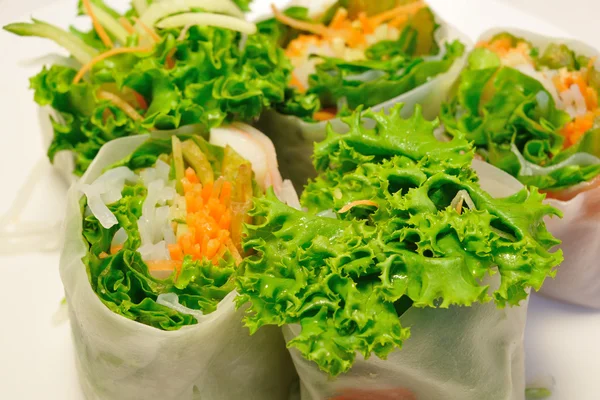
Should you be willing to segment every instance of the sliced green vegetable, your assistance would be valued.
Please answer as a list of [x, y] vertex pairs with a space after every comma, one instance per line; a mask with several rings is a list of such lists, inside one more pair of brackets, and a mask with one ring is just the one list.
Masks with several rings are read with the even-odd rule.
[[15, 23], [4, 26], [3, 29], [20, 36], [35, 36], [49, 39], [68, 50], [71, 55], [83, 64], [88, 63], [92, 58], [98, 54], [97, 50], [89, 46], [83, 41], [74, 35], [62, 29], [39, 20], [32, 19], [33, 23]]
[[182, 150], [184, 159], [195, 171], [200, 181], [204, 185], [214, 183], [214, 173], [211, 165], [207, 157], [193, 140], [189, 139], [182, 143]]
[[176, 136], [172, 136], [172, 144], [173, 160], [175, 169], [176, 187], [179, 194], [183, 194], [182, 178], [184, 178], [185, 171], [182, 145], [180, 140]]

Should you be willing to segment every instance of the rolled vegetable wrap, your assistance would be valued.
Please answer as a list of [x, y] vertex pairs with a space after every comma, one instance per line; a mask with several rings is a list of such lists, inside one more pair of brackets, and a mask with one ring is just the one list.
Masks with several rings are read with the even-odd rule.
[[464, 132], [469, 140], [473, 140], [481, 158], [516, 177], [524, 184], [538, 187], [540, 191], [547, 194], [548, 202], [564, 214], [564, 219], [548, 221], [548, 227], [563, 243], [565, 262], [554, 280], [549, 280], [542, 289], [542, 293], [573, 303], [600, 308], [600, 272], [596, 260], [600, 255], [600, 232], [598, 200], [600, 193], [600, 109], [597, 104], [600, 87], [600, 65], [597, 61], [598, 51], [577, 41], [550, 38], [519, 30], [493, 30], [483, 35], [477, 47], [469, 57], [468, 67], [462, 73], [453, 98], [443, 107], [442, 118], [448, 132]]
[[284, 48], [293, 65], [292, 80], [284, 102], [263, 114], [258, 127], [272, 138], [282, 160], [291, 160], [286, 167], [282, 161], [282, 173], [293, 181], [298, 189], [315, 173], [310, 161], [314, 142], [323, 140], [328, 121], [340, 132], [346, 128], [340, 118], [362, 105], [379, 110], [387, 109], [399, 102], [405, 103], [404, 116], [410, 115], [416, 104], [424, 105], [423, 113], [429, 118], [437, 116], [441, 102], [463, 65], [465, 46], [469, 40], [435, 15], [422, 1], [397, 1], [367, 2], [350, 0], [336, 2], [324, 13], [309, 15], [309, 8], [296, 6], [283, 11], [274, 9], [275, 18], [258, 23], [259, 32], [272, 36]]
[[[69, 192], [65, 246], [61, 258], [60, 272], [64, 284], [81, 384], [87, 399], [256, 399], [282, 399], [288, 396], [295, 373], [280, 330], [274, 327], [251, 337], [241, 322], [243, 311], [234, 309], [234, 281], [240, 263], [246, 255], [241, 246], [242, 223], [255, 221], [248, 213], [253, 196], [260, 196], [268, 186], [280, 192], [282, 185], [276, 164], [270, 164], [268, 139], [247, 125], [237, 124], [216, 133], [222, 147], [211, 144], [199, 137], [174, 136], [160, 139], [140, 135], [114, 140], [104, 146], [86, 173]], [[251, 159], [268, 160], [261, 165], [249, 163]]]
[[[238, 280], [239, 304], [250, 303], [245, 322], [254, 333], [269, 325], [282, 326], [301, 381], [303, 399], [509, 399], [524, 399], [523, 337], [529, 288], [539, 289], [562, 260], [561, 252], [549, 250], [559, 242], [546, 229], [543, 217], [558, 214], [534, 188], [529, 191], [517, 182], [501, 178], [505, 173], [483, 163], [478, 164], [479, 176], [471, 166], [474, 154], [471, 143], [459, 137], [449, 142], [438, 141], [433, 133], [438, 123], [425, 120], [418, 107], [410, 120], [401, 118], [401, 105], [391, 109], [389, 115], [368, 110], [344, 119], [350, 131], [342, 135], [329, 128], [327, 138], [315, 146], [314, 165], [320, 175], [308, 184], [300, 200], [308, 212], [282, 204], [272, 193], [256, 200], [252, 213], [261, 222], [249, 225], [244, 248], [256, 252], [245, 260]], [[373, 130], [364, 126], [362, 118], [375, 122]]]
[[291, 67], [282, 50], [265, 35], [257, 34], [255, 24], [246, 21], [240, 7], [247, 8], [248, 0], [199, 1], [195, 0], [167, 1], [134, 1], [131, 8], [123, 14], [113, 10], [101, 0], [82, 0], [78, 11], [90, 17], [94, 27], [89, 31], [81, 31], [73, 27], [67, 31], [42, 21], [9, 24], [3, 29], [21, 36], [35, 36], [51, 39], [66, 49], [71, 57], [53, 57], [51, 65], [44, 66], [41, 72], [29, 80], [36, 101], [43, 109], [41, 117], [46, 128], [44, 132], [50, 158], [70, 183], [84, 173], [103, 144], [116, 138], [156, 131], [175, 131], [182, 134], [207, 134], [210, 128], [233, 121], [252, 121], [273, 103], [282, 102]]

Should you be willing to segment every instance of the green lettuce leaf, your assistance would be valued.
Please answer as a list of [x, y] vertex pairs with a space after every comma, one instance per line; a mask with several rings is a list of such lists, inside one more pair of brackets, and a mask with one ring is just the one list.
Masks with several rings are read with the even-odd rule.
[[[441, 118], [449, 134], [465, 134], [468, 140], [473, 141], [480, 155], [487, 161], [516, 177], [525, 184], [536, 186], [543, 190], [560, 190], [592, 179], [600, 173], [600, 166], [571, 165], [556, 170], [547, 176], [525, 176], [520, 174], [521, 168], [518, 158], [512, 150], [513, 144], [528, 162], [545, 167], [552, 167], [586, 146], [582, 145], [586, 139], [567, 150], [563, 150], [564, 137], [558, 131], [572, 119], [566, 112], [558, 109], [551, 95], [539, 81], [515, 69], [500, 65], [500, 59], [492, 52], [482, 47], [473, 51], [469, 57], [468, 66], [462, 73], [454, 94], [450, 101], [442, 106]], [[558, 46], [549, 46], [541, 57], [536, 58], [540, 64], [549, 67], [568, 66], [559, 60], [562, 56], [558, 53], [566, 50]], [[590, 153], [598, 156], [600, 153]]]
[[[284, 53], [266, 34], [249, 35], [243, 42], [239, 33], [225, 29], [193, 26], [189, 29], [182, 40], [176, 40], [181, 33], [180, 29], [158, 30], [161, 40], [151, 52], [115, 55], [95, 64], [87, 77], [73, 85], [73, 79], [78, 71], [64, 66], [54, 65], [44, 69], [30, 80], [36, 102], [41, 105], [49, 105], [57, 112], [53, 121], [54, 138], [48, 150], [51, 161], [59, 150], [71, 150], [75, 157], [75, 174], [80, 175], [85, 171], [103, 144], [115, 138], [144, 133], [155, 130], [171, 130], [194, 123], [202, 134], [211, 128], [233, 120], [252, 122], [266, 109], [284, 102], [291, 66]], [[107, 49], [94, 31], [80, 31], [74, 28], [68, 34], [35, 20], [33, 24], [11, 24], [6, 29], [21, 35], [44, 35], [57, 41], [76, 54], [83, 63]], [[97, 98], [99, 89], [117, 94], [134, 108], [141, 118], [133, 118], [110, 101]], [[116, 13], [99, 0], [92, 3], [105, 11], [110, 19]], [[314, 108], [315, 99], [306, 99], [301, 107]], [[139, 37], [131, 34], [128, 45], [137, 46]], [[144, 99], [141, 104], [133, 91], [137, 92]], [[240, 5], [247, 5], [249, 1], [242, 1]]]
[[[302, 331], [289, 344], [332, 376], [350, 370], [357, 352], [368, 358], [372, 353], [383, 358], [409, 338], [409, 328], [402, 325], [401, 313], [408, 307], [434, 307], [465, 306], [494, 300], [499, 307], [514, 306], [527, 297], [528, 288], [539, 289], [546, 277], [555, 275], [554, 269], [562, 260], [562, 252], [549, 250], [560, 242], [546, 230], [543, 217], [561, 214], [542, 202], [544, 195], [525, 189], [507, 198], [495, 199], [482, 190], [472, 169], [473, 151], [467, 139], [456, 137], [450, 142], [439, 142], [432, 133], [439, 123], [425, 120], [418, 109], [410, 120], [400, 117], [401, 106], [396, 106], [388, 114], [359, 110], [345, 120], [349, 128], [348, 134], [336, 134], [330, 127], [326, 140], [315, 145], [314, 163], [320, 175], [305, 188], [301, 201], [308, 212], [293, 209], [281, 203], [272, 193], [256, 201], [252, 213], [257, 223], [248, 225], [245, 249], [256, 253], [245, 260], [237, 282], [240, 304], [251, 302], [245, 320], [252, 333], [264, 325], [300, 324]], [[475, 206], [458, 209], [452, 202], [461, 193], [466, 193]], [[499, 285], [491, 287], [487, 276], [499, 274]], [[364, 127], [363, 118], [374, 122], [374, 129]], [[320, 216], [321, 212], [333, 213], [335, 217]]]
[[[458, 41], [445, 44], [442, 51], [434, 37], [439, 27], [431, 10], [426, 7], [419, 10], [403, 28], [398, 40], [384, 40], [374, 44], [365, 50], [365, 60], [349, 61], [339, 58], [314, 56], [322, 61], [316, 65], [316, 72], [309, 77], [309, 87], [306, 93], [302, 94], [296, 91], [287, 91], [285, 105], [278, 107], [278, 111], [310, 121], [313, 114], [307, 113], [315, 107], [341, 109], [340, 104], [345, 104], [350, 111], [361, 105], [368, 107], [380, 104], [423, 85], [435, 77], [447, 71], [464, 52], [464, 45]], [[269, 35], [283, 47], [287, 46], [300, 33], [272, 19], [258, 25], [260, 31]], [[363, 1], [350, 4], [339, 2], [326, 15], [330, 14], [342, 6], [382, 9], [393, 6], [396, 2], [379, 3], [374, 7], [368, 6]], [[287, 15], [300, 20], [308, 20], [308, 9], [294, 6], [284, 11]], [[319, 99], [320, 105], [313, 100], [316, 95]], [[303, 95], [309, 98], [302, 99]]]

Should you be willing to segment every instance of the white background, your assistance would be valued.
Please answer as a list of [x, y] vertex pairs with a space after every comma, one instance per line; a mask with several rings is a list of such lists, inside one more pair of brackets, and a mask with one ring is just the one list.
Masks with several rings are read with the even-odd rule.
[[[48, 399], [77, 400], [82, 399], [75, 374], [69, 327], [56, 313], [63, 295], [58, 272], [58, 252], [14, 256], [0, 256], [0, 303], [3, 307], [0, 320], [0, 399]], [[553, 302], [533, 295], [531, 302], [526, 338], [528, 375], [530, 379], [554, 385], [552, 400], [598, 400], [600, 396], [597, 382], [600, 369], [600, 313]], [[57, 49], [51, 43], [35, 39], [20, 39], [0, 31], [0, 120], [2, 124], [0, 135], [0, 175], [1, 181], [0, 214], [7, 210], [16, 192], [34, 165], [44, 154], [39, 134], [39, 125], [27, 78], [39, 70], [39, 66], [24, 65], [25, 61]], [[575, 36], [600, 48], [600, 30], [598, 22], [600, 4], [598, 0], [547, 1], [542, 0], [429, 0], [442, 17], [475, 39], [482, 32], [493, 25], [516, 26], [555, 36]], [[63, 26], [73, 21], [76, 0], [51, 2], [47, 0], [0, 0], [0, 24], [25, 20], [32, 14]], [[42, 176], [44, 183], [38, 191], [28, 214], [31, 219], [55, 220], [61, 218], [65, 186], [49, 171]], [[257, 0], [260, 10], [267, 11], [268, 3]], [[6, 237], [0, 236], [0, 246], [6, 243]], [[520, 11], [512, 6], [531, 12]]]

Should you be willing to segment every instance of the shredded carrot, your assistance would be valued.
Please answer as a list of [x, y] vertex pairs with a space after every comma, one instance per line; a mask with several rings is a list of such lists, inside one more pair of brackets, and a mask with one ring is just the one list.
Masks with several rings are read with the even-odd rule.
[[132, 119], [136, 121], [140, 121], [144, 119], [132, 106], [117, 95], [113, 93], [102, 90], [98, 90], [97, 95], [99, 99], [107, 100], [111, 102], [120, 109]]
[[402, 5], [374, 16], [370, 18], [371, 26], [378, 26], [385, 22], [401, 15], [412, 15], [425, 6], [423, 2], [419, 0], [408, 4]]
[[115, 254], [122, 250], [124, 246], [122, 245], [113, 245], [115, 246], [111, 246], [110, 251], [111, 254]]
[[238, 263], [239, 252], [235, 248], [235, 253], [227, 246], [231, 240], [230, 226], [231, 216], [231, 210], [229, 206], [229, 200], [232, 184], [221, 177], [214, 182], [203, 186], [200, 182], [196, 173], [192, 168], [187, 168], [183, 182], [187, 213], [186, 220], [189, 232], [179, 236], [178, 242], [169, 246], [169, 250], [172, 259], [182, 259], [184, 254], [189, 255], [194, 259], [210, 259], [216, 266], [222, 256], [228, 249]]
[[176, 64], [176, 60], [174, 58], [175, 53], [177, 52], [177, 48], [172, 48], [168, 53], [166, 57], [165, 58], [165, 68], [169, 70], [174, 68]]
[[362, 29], [365, 34], [370, 34], [374, 33], [375, 29], [375, 27], [367, 16], [368, 15], [364, 12], [360, 12], [362, 13], [359, 13], [358, 18], [361, 24]]
[[335, 29], [340, 29], [342, 28], [345, 21], [347, 20], [348, 12], [345, 8], [341, 7], [336, 11], [336, 12], [330, 24], [329, 25], [330, 28]]
[[404, 15], [400, 15], [391, 20], [389, 24], [391, 27], [398, 28], [405, 24], [408, 20], [408, 16]]
[[323, 36], [327, 36], [331, 34], [330, 30], [322, 24], [317, 24], [309, 22], [297, 20], [286, 15], [279, 10], [277, 8], [273, 3], [271, 6], [273, 13], [275, 17], [278, 21], [295, 29], [312, 33]]
[[182, 262], [175, 260], [154, 260], [152, 261], [147, 261], [145, 262], [150, 272], [160, 273], [161, 272], [169, 272], [176, 271], [176, 279], [177, 279], [181, 270]]
[[120, 17], [118, 21], [119, 21], [120, 25], [130, 34], [134, 34], [135, 32], [135, 30], [133, 26], [128, 19], [124, 17]]
[[92, 6], [91, 5], [90, 0], [82, 0], [85, 10], [88, 15], [92, 20], [94, 28], [96, 32], [106, 47], [113, 48], [114, 44], [102, 25], [100, 23], [93, 12]]
[[564, 146], [566, 148], [578, 142], [581, 137], [588, 131], [593, 128], [595, 116], [593, 112], [589, 112], [584, 115], [577, 117], [572, 121], [565, 125], [561, 131], [561, 132], [566, 139]]
[[110, 109], [109, 108], [105, 108], [102, 115], [103, 123], [107, 124], [106, 123], [109, 117], [114, 117], [114, 115]]
[[153, 29], [148, 26], [142, 21], [137, 18], [138, 17], [133, 17], [135, 23], [140, 25], [145, 32], [157, 43], [161, 41], [160, 37]]
[[291, 86], [295, 86], [300, 92], [306, 92], [306, 88], [303, 83], [299, 80], [295, 74], [293, 72], [292, 77], [292, 79], [290, 84]]
[[347, 204], [338, 211], [338, 213], [345, 213], [357, 206], [370, 206], [378, 208], [379, 207], [378, 203], [375, 202], [370, 200], [357, 200], [359, 201], [354, 201]]
[[335, 118], [337, 114], [336, 110], [327, 109], [323, 109], [323, 110], [318, 111], [314, 114], [313, 118], [318, 121], [327, 121]]
[[82, 67], [76, 75], [73, 80], [74, 84], [78, 83], [83, 77], [93, 66], [99, 62], [116, 55], [128, 53], [140, 53], [151, 52], [153, 49], [150, 47], [135, 47], [131, 48], [122, 47], [118, 48], [114, 48], [93, 58], [90, 62]]
[[106, 252], [102, 252], [97, 256], [101, 259], [107, 258], [109, 256]]
[[148, 105], [147, 102], [143, 96], [138, 92], [130, 88], [128, 88], [132, 93], [135, 98], [136, 101], [141, 109], [146, 110], [148, 109]]

